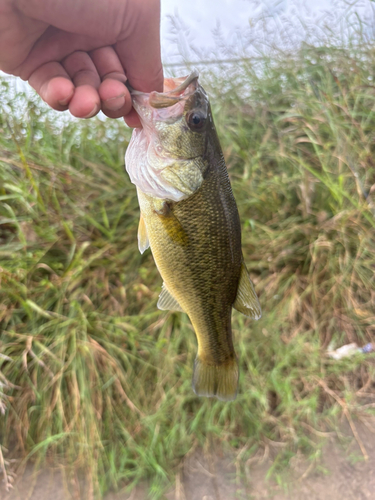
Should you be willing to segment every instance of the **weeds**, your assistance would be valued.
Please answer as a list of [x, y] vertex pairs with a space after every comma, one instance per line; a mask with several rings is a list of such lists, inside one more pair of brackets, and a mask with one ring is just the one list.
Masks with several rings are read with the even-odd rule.
[[239, 395], [231, 404], [196, 398], [190, 386], [196, 347], [195, 337], [186, 315], [161, 312], [155, 309], [161, 283], [150, 253], [139, 254], [136, 236], [139, 214], [135, 190], [124, 172], [123, 157], [130, 132], [118, 121], [91, 120], [87, 122], [64, 121], [40, 106], [37, 100], [18, 93], [16, 97], [6, 80], [2, 81], [0, 128], [0, 361], [1, 375], [0, 408], [5, 409], [0, 424], [3, 445], [17, 449], [22, 456], [65, 466], [68, 477], [80, 469], [88, 481], [87, 497], [124, 485], [131, 487], [148, 478], [152, 497], [159, 498], [172, 479], [183, 457], [198, 446], [208, 447], [211, 441], [238, 454], [238, 461], [246, 461], [258, 451], [273, 455], [286, 448], [283, 459], [288, 461], [292, 450], [315, 450], [314, 435], [324, 435], [327, 425], [332, 426], [340, 409], [350, 416], [362, 403], [374, 400], [372, 355], [336, 362], [324, 357], [329, 345], [357, 341], [360, 345], [374, 340], [375, 267], [374, 170], [375, 88], [370, 78], [375, 62], [374, 48], [363, 39], [354, 46], [328, 48], [303, 45], [298, 53], [274, 60], [264, 58], [262, 72], [248, 59], [225, 82], [215, 74], [204, 73], [242, 222], [244, 256], [256, 286], [265, 315], [255, 323], [234, 312], [233, 329], [241, 369]]

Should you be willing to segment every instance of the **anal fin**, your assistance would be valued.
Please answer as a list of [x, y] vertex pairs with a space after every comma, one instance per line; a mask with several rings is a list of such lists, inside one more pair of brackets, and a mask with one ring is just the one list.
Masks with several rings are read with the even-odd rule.
[[146, 226], [143, 217], [141, 213], [140, 217], [138, 229], [138, 247], [141, 254], [143, 254], [145, 250], [146, 250], [150, 247]]
[[234, 308], [243, 314], [257, 320], [260, 318], [262, 313], [260, 304], [252, 282], [249, 275], [244, 262], [242, 262], [239, 282], [237, 294], [236, 299], [233, 305]]
[[162, 290], [160, 294], [159, 299], [157, 305], [158, 309], [163, 310], [167, 310], [184, 312], [184, 311], [177, 301], [172, 295], [169, 291], [165, 284], [166, 283], [163, 283]]

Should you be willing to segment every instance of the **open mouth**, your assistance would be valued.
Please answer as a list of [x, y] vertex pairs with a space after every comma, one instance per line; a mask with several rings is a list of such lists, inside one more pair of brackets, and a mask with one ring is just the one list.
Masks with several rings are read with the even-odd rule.
[[[154, 91], [149, 94], [137, 91], [128, 86], [129, 89], [132, 96], [143, 95], [149, 95], [148, 104], [152, 107], [157, 109], [170, 107], [182, 100], [186, 100], [187, 97], [194, 93], [197, 88], [199, 74], [195, 69], [189, 76], [178, 78], [167, 78], [164, 82], [164, 92], [161, 93]], [[192, 89], [189, 89], [190, 85]]]

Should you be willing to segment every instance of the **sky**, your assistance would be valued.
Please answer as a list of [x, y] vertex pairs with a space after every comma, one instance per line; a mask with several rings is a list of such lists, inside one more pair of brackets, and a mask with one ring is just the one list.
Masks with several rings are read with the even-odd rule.
[[[164, 63], [171, 63], [182, 60], [179, 52], [183, 52], [188, 59], [200, 58], [190, 48], [191, 44], [197, 46], [207, 54], [217, 52], [218, 44], [214, 34], [218, 27], [222, 38], [228, 45], [237, 46], [242, 43], [241, 37], [246, 33], [248, 38], [253, 23], [262, 16], [267, 19], [267, 25], [271, 30], [266, 36], [275, 28], [283, 29], [287, 26], [296, 25], [292, 29], [296, 34], [300, 29], [301, 23], [296, 21], [298, 17], [311, 26], [326, 22], [335, 29], [335, 18], [351, 10], [353, 15], [355, 10], [361, 18], [368, 19], [371, 9], [375, 4], [369, 0], [200, 0], [161, 0], [162, 10], [161, 32], [162, 36], [162, 55]], [[262, 37], [262, 30], [258, 31]], [[171, 16], [175, 18], [173, 23]]]

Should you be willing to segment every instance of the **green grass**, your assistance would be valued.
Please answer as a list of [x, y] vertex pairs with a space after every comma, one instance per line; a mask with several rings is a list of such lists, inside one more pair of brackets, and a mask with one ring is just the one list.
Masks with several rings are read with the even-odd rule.
[[254, 323], [234, 311], [233, 324], [235, 344], [241, 368], [238, 399], [230, 404], [195, 397], [190, 385], [197, 341], [186, 314], [160, 312], [156, 307], [161, 281], [149, 251], [142, 255], [138, 252], [136, 237], [139, 214], [136, 192], [124, 171], [124, 152], [131, 133], [120, 121], [64, 121], [21, 92], [15, 96], [13, 86], [1, 80], [0, 149], [0, 350], [1, 401], [5, 411], [0, 423], [2, 445], [40, 463], [63, 465], [68, 479], [79, 471], [87, 480], [87, 490], [81, 492], [81, 498], [98, 497], [110, 488], [132, 487], [140, 481], [149, 480], [151, 498], [160, 498], [170, 485], [184, 456], [195, 448], [217, 446], [236, 455], [246, 473], [245, 460], [267, 445], [277, 456], [275, 441], [286, 443], [271, 472], [286, 464], [297, 449], [318, 456], [315, 432], [333, 427], [346, 404], [351, 414], [361, 411], [361, 403], [373, 399], [374, 356], [368, 355], [336, 362], [325, 357], [326, 348], [356, 341], [361, 345], [374, 340], [375, 262], [375, 165], [374, 161], [375, 89], [371, 79], [375, 62], [375, 49], [361, 38], [346, 47], [315, 48], [304, 44], [299, 52], [261, 60], [262, 72], [250, 61], [218, 77], [213, 72], [201, 74], [209, 92], [243, 227], [243, 251], [263, 308], [263, 319]]

